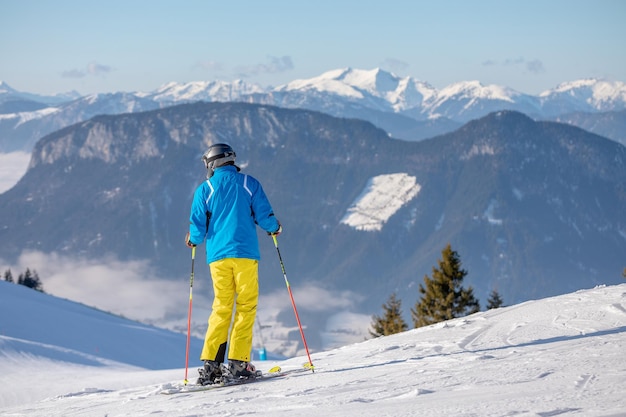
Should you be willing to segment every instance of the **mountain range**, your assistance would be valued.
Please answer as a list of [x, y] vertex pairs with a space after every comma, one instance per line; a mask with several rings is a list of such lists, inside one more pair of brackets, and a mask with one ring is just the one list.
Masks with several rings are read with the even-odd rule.
[[[411, 141], [424, 139], [453, 131], [470, 120], [482, 117], [493, 111], [512, 110], [524, 113], [536, 120], [554, 120], [559, 119], [626, 144], [626, 134], [621, 127], [626, 123], [626, 86], [623, 82], [589, 79], [566, 82], [536, 96], [522, 93], [504, 86], [483, 84], [478, 81], [466, 81], [455, 83], [438, 90], [428, 83], [411, 77], [400, 77], [381, 69], [365, 70], [346, 68], [329, 71], [311, 79], [293, 81], [278, 87], [263, 87], [240, 80], [231, 82], [209, 81], [182, 83], [171, 82], [151, 92], [115, 92], [78, 97], [76, 92], [49, 97], [44, 97], [16, 91], [5, 83], [0, 83], [0, 153], [20, 150], [30, 152], [36, 141], [45, 135], [66, 126], [103, 114], [117, 114], [152, 110], [177, 104], [197, 101], [216, 102], [243, 102], [319, 111], [338, 117], [367, 120], [386, 131], [392, 137]], [[597, 117], [606, 113], [611, 117]]]
[[[307, 283], [334, 291], [351, 291], [360, 310], [372, 314], [393, 291], [403, 295], [407, 309], [418, 299], [417, 286], [436, 263], [447, 242], [458, 252], [468, 273], [466, 285], [471, 285], [484, 306], [489, 291], [498, 290], [507, 304], [620, 281], [626, 242], [626, 146], [566, 124], [535, 121], [526, 115], [511, 111], [496, 112], [468, 123], [451, 133], [419, 142], [398, 140], [366, 121], [333, 117], [319, 112], [245, 103], [212, 103], [196, 102], [146, 112], [97, 117], [57, 131], [37, 141], [28, 171], [15, 187], [0, 195], [0, 253], [11, 263], [26, 249], [60, 253], [96, 259], [110, 253], [123, 260], [147, 259], [163, 275], [176, 277], [188, 269], [189, 252], [182, 242], [188, 222], [189, 208], [194, 189], [205, 177], [200, 157], [210, 143], [227, 142], [237, 151], [240, 167], [260, 179], [286, 232], [279, 237], [288, 269], [301, 285]], [[282, 281], [269, 279], [280, 270], [273, 245], [264, 242], [260, 270], [265, 292], [281, 287]], [[323, 328], [329, 311], [308, 322], [312, 328]]]
[[[377, 70], [367, 71], [347, 69], [269, 89], [238, 82], [171, 83], [151, 93], [109, 93], [71, 99], [73, 94], [49, 98], [24, 95], [0, 83], [0, 151], [32, 150], [31, 166], [17, 185], [0, 195], [0, 253], [3, 260], [13, 263], [27, 250], [107, 261], [109, 255], [124, 261], [147, 260], [161, 276], [175, 279], [188, 270], [189, 252], [182, 244], [192, 192], [205, 176], [199, 158], [211, 143], [228, 142], [237, 150], [239, 166], [261, 180], [286, 231], [279, 240], [291, 279], [313, 293], [315, 287], [350, 298], [350, 308], [372, 315], [393, 291], [401, 294], [407, 311], [418, 298], [417, 286], [436, 263], [445, 244], [451, 243], [468, 272], [467, 285], [472, 285], [483, 306], [490, 291], [497, 290], [508, 304], [620, 281], [626, 244], [626, 147], [619, 143], [625, 132], [624, 83], [589, 80], [567, 83], [535, 97], [476, 82], [460, 83], [439, 91], [422, 82]], [[260, 234], [263, 262], [259, 265], [265, 294], [283, 286], [282, 280], [268, 279], [280, 271], [274, 247]], [[307, 319], [314, 347], [320, 347], [332, 313], [318, 307]], [[286, 324], [289, 310], [264, 319]]]

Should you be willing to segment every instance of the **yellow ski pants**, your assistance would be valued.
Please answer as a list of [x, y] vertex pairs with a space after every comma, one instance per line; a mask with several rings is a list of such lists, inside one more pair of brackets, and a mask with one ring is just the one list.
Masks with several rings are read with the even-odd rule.
[[[228, 359], [249, 362], [251, 357], [254, 320], [255, 322], [259, 290], [258, 283], [258, 260], [239, 258], [226, 258], [209, 264], [214, 290], [214, 299], [206, 333], [204, 346], [201, 355], [201, 361], [210, 360], [224, 362], [229, 329], [233, 320], [229, 346]], [[235, 307], [234, 320], [233, 316], [233, 307]]]

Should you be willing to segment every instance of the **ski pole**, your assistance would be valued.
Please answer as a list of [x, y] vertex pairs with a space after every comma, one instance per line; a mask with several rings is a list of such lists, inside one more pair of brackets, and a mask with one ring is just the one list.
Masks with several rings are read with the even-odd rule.
[[305, 366], [314, 372], [314, 367], [310, 355], [308, 347], [303, 330], [294, 299], [286, 274], [284, 265], [281, 254], [279, 249], [276, 235], [272, 234], [273, 241], [277, 251], [281, 267], [284, 278], [289, 294], [295, 315], [301, 336], [307, 355], [309, 363]]
[[185, 372], [184, 385], [187, 385], [188, 381], [188, 364], [189, 360], [190, 340], [191, 325], [192, 305], [192, 295], [194, 275], [194, 266], [195, 254], [196, 246], [192, 246], [192, 255], [190, 281], [190, 287], [189, 298], [187, 331], [186, 352]]

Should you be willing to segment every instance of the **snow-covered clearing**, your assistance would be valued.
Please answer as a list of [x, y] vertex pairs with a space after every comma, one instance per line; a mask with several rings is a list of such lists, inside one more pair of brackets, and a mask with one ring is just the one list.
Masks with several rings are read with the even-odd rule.
[[415, 198], [421, 189], [421, 185], [416, 182], [416, 178], [404, 173], [396, 173], [376, 176], [370, 179], [362, 192], [348, 209], [341, 222], [358, 230], [373, 231], [380, 231], [385, 223], [403, 206]]
[[[177, 416], [411, 416], [626, 416], [626, 359], [626, 284], [597, 288], [484, 312], [396, 335], [371, 340], [311, 355], [317, 371], [263, 382], [190, 394], [160, 395], [161, 389], [184, 379], [184, 369], [152, 370], [129, 365], [129, 358], [101, 357], [102, 352], [79, 352], [40, 342], [40, 335], [29, 330], [44, 311], [60, 346], [65, 339], [76, 339], [75, 327], [81, 322], [72, 321], [70, 326], [61, 317], [72, 303], [0, 281], [0, 413], [4, 416], [130, 416], [156, 415]], [[90, 337], [95, 330], [114, 344], [129, 346], [129, 341], [119, 336], [120, 329], [132, 329], [132, 324], [115, 317], [86, 312], [88, 308], [75, 305], [74, 321], [84, 315], [84, 337]], [[148, 333], [143, 325], [136, 325], [138, 335], [156, 338], [149, 341], [154, 347], [134, 354], [158, 360], [159, 336], [169, 341], [172, 334], [158, 330]], [[259, 368], [267, 369], [277, 364], [286, 369], [298, 367], [305, 362], [304, 356], [281, 361], [256, 362]], [[7, 299], [19, 300], [27, 305], [21, 310]], [[194, 358], [190, 376], [195, 377], [199, 362]], [[139, 339], [132, 344], [145, 344]], [[160, 358], [166, 363], [173, 358]]]

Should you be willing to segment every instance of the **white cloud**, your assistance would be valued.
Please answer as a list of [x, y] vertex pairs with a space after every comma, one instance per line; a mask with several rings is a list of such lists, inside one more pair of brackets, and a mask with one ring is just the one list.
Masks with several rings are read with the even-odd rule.
[[[340, 309], [352, 309], [362, 301], [363, 297], [350, 291], [327, 290], [310, 284], [306, 284], [297, 288], [291, 288], [292, 293], [298, 310], [315, 312], [336, 311]], [[282, 310], [287, 308], [291, 309], [291, 301], [286, 287], [281, 291], [276, 291], [269, 294], [260, 296], [259, 307], [270, 306], [274, 308]]]
[[55, 253], [47, 254], [36, 251], [27, 251], [19, 257], [17, 265], [11, 267], [14, 277], [28, 268], [37, 271], [46, 293], [74, 301], [135, 320], [153, 322], [169, 316], [184, 316], [187, 312], [189, 293], [188, 280], [171, 280], [158, 276], [147, 261], [135, 261], [123, 262], [110, 257], [99, 259], [75, 259]]
[[508, 58], [504, 60], [503, 65], [506, 66], [511, 66], [520, 65], [525, 63], [525, 59], [522, 57], [518, 57], [520, 58]]
[[[182, 272], [179, 280], [160, 277], [147, 261], [121, 261], [111, 256], [94, 259], [76, 259], [56, 253], [47, 254], [36, 251], [25, 251], [14, 266], [0, 259], [1, 273], [10, 268], [15, 279], [28, 268], [37, 272], [46, 293], [90, 306], [134, 320], [183, 333], [187, 333], [187, 318], [189, 303], [189, 271]], [[306, 333], [312, 337], [312, 349], [336, 347], [346, 343], [363, 340], [370, 316], [351, 313], [364, 300], [363, 296], [353, 292], [324, 289], [310, 284], [292, 286], [294, 299]], [[261, 324], [265, 327], [263, 344], [272, 352], [289, 356], [297, 354], [302, 347], [299, 334], [296, 330], [293, 309], [287, 288], [283, 287], [266, 294], [260, 294], [258, 308], [258, 324], [255, 328], [255, 347], [261, 346], [259, 330]], [[204, 338], [213, 300], [213, 292], [209, 270], [206, 265], [196, 265], [193, 293], [192, 324], [192, 336]], [[350, 323], [335, 317], [338, 313], [342, 317], [350, 317]], [[321, 341], [316, 341], [315, 333], [321, 336]], [[287, 318], [283, 324], [282, 316]]]
[[268, 56], [268, 63], [262, 63], [250, 66], [246, 66], [237, 68], [238, 76], [244, 78], [265, 74], [273, 74], [285, 72], [294, 68], [291, 56], [284, 56], [280, 57]]
[[[309, 346], [312, 350], [335, 348], [345, 344], [365, 340], [371, 316], [350, 312], [364, 300], [363, 296], [350, 291], [329, 290], [309, 284], [292, 287], [292, 291], [295, 302]], [[295, 324], [293, 308], [287, 288], [280, 289], [259, 297], [258, 318], [257, 323], [265, 328], [263, 342], [270, 351], [288, 356], [303, 355], [305, 351]], [[289, 318], [282, 320], [280, 316]]]
[[2, 193], [13, 187], [26, 172], [30, 159], [31, 154], [24, 152], [11, 152], [13, 153], [0, 154], [0, 193]]
[[112, 71], [112, 67], [95, 62], [91, 62], [83, 69], [73, 69], [65, 71], [61, 74], [63, 78], [83, 78], [89, 75], [97, 76], [104, 75]]
[[406, 62], [398, 59], [392, 58], [387, 58], [381, 63], [381, 67], [386, 68], [390, 68], [392, 71], [397, 72], [407, 71], [410, 65]]
[[526, 63], [526, 67], [529, 72], [534, 73], [543, 73], [546, 71], [541, 60], [536, 59]]
[[220, 62], [209, 60], [204, 60], [206, 61], [201, 61], [197, 62], [196, 67], [197, 67], [204, 70], [213, 71], [221, 71], [223, 70], [223, 66]]
[[484, 60], [482, 63], [483, 66], [493, 66], [516, 67], [520, 67], [524, 68], [529, 72], [535, 74], [544, 73], [545, 69], [542, 61], [538, 59], [528, 60], [522, 57], [516, 58], [507, 58], [500, 62], [496, 60], [490, 59]]

